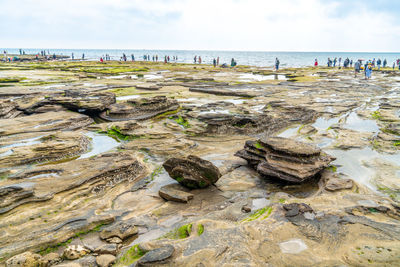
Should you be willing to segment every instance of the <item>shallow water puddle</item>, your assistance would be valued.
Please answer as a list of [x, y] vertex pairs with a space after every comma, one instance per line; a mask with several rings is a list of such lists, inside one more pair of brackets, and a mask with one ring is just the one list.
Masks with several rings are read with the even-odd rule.
[[368, 167], [364, 164], [375, 159], [379, 159], [390, 162], [395, 165], [400, 165], [400, 154], [382, 154], [372, 149], [367, 147], [362, 149], [338, 150], [328, 150], [325, 152], [337, 158], [332, 164], [338, 165], [338, 172], [341, 172], [347, 175], [352, 179], [359, 183], [364, 185], [375, 191], [376, 191], [376, 187], [373, 185], [371, 180], [374, 176], [377, 171], [372, 167]]
[[285, 130], [276, 136], [281, 137], [289, 138], [295, 136], [296, 136], [301, 126], [298, 126], [294, 128], [290, 128], [286, 130]]
[[88, 152], [81, 155], [78, 159], [82, 159], [91, 157], [111, 150], [119, 146], [121, 144], [114, 139], [106, 135], [104, 135], [90, 132], [85, 134], [87, 137], [91, 138], [92, 143], [91, 144], [91, 150]]
[[301, 239], [292, 239], [287, 241], [286, 241], [279, 244], [279, 246], [281, 250], [282, 253], [291, 254], [297, 254], [309, 248], [307, 246]]
[[117, 102], [118, 101], [122, 101], [131, 99], [135, 99], [140, 98], [140, 95], [126, 95], [128, 96], [124, 96], [116, 97]]
[[363, 132], [373, 132], [378, 133], [380, 128], [374, 120], [363, 119], [354, 112], [351, 112], [346, 119], [346, 121], [344, 125], [344, 128]]
[[256, 199], [253, 199], [252, 202], [252, 211], [258, 210], [267, 206], [270, 204], [270, 200], [269, 200], [265, 198], [260, 198]]
[[323, 117], [319, 117], [316, 121], [316, 122], [312, 124], [313, 127], [317, 129], [325, 130], [327, 129], [334, 124], [336, 124], [338, 123], [340, 119], [339, 117], [335, 118], [332, 118], [328, 119]]
[[271, 80], [275, 80], [286, 81], [287, 79], [285, 75], [274, 74], [268, 75], [264, 75], [248, 73], [244, 73], [246, 74], [242, 74], [239, 76], [239, 80], [244, 82], [249, 81], [260, 81]]
[[40, 174], [27, 178], [28, 180], [32, 180], [40, 178], [56, 177], [60, 176], [59, 175], [58, 173], [43, 173], [45, 174]]

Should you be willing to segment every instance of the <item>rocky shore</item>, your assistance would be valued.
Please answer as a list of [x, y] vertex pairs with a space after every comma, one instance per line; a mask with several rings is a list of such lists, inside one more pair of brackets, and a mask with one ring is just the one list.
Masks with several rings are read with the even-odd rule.
[[367, 81], [360, 77], [355, 78], [351, 69], [303, 68], [281, 70], [277, 73], [265, 68], [242, 66], [224, 69], [205, 65], [169, 64], [146, 62], [81, 62], [50, 61], [0, 63], [0, 266], [298, 266], [400, 266], [400, 99], [400, 73], [389, 70], [374, 72], [373, 79]]

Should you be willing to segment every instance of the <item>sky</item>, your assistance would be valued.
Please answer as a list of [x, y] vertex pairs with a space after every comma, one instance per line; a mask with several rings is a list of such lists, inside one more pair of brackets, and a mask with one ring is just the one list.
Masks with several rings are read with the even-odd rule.
[[400, 1], [395, 0], [230, 0], [0, 0], [0, 48], [61, 48], [138, 49], [205, 50], [263, 51], [287, 51], [400, 52]]

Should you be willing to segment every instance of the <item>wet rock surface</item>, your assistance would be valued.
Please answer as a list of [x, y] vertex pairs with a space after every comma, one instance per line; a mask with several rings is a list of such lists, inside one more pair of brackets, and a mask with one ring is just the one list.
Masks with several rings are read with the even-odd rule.
[[193, 155], [190, 155], [186, 158], [172, 158], [164, 162], [163, 166], [170, 176], [184, 186], [188, 188], [204, 188], [213, 184], [216, 183], [221, 176], [219, 169], [210, 162]]
[[245, 149], [237, 152], [236, 155], [248, 161], [249, 165], [256, 169], [259, 174], [271, 177], [275, 177], [290, 182], [294, 182], [298, 183], [303, 182], [313, 177], [329, 165], [330, 162], [334, 160], [334, 158], [322, 152], [319, 148], [303, 143], [289, 139], [280, 137], [270, 137], [266, 138], [263, 138], [255, 142], [250, 141], [246, 142]]
[[[397, 74], [390, 71], [374, 71], [374, 78], [368, 81], [354, 77], [354, 72], [346, 69], [308, 68], [286, 69], [276, 72], [263, 68], [238, 66], [234, 69], [180, 64], [162, 64], [142, 62], [54, 62], [36, 64], [12, 63], [0, 67], [2, 76], [25, 77], [24, 81], [0, 88], [0, 266], [15, 257], [34, 266], [130, 266], [142, 264], [148, 266], [296, 266], [387, 266], [395, 266], [399, 263], [400, 244], [399, 137], [400, 113]], [[69, 247], [82, 248], [86, 254], [71, 260], [61, 257]], [[181, 175], [196, 187], [188, 189], [171, 177], [175, 174]], [[243, 158], [233, 156], [238, 151]]]

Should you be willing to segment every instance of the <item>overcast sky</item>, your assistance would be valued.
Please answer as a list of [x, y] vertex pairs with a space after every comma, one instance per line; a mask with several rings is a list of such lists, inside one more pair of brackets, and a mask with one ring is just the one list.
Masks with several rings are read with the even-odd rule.
[[398, 52], [400, 45], [400, 1], [394, 0], [221, 0], [0, 0], [0, 48], [102, 48], [147, 49], [218, 50], [283, 51], [345, 51]]

